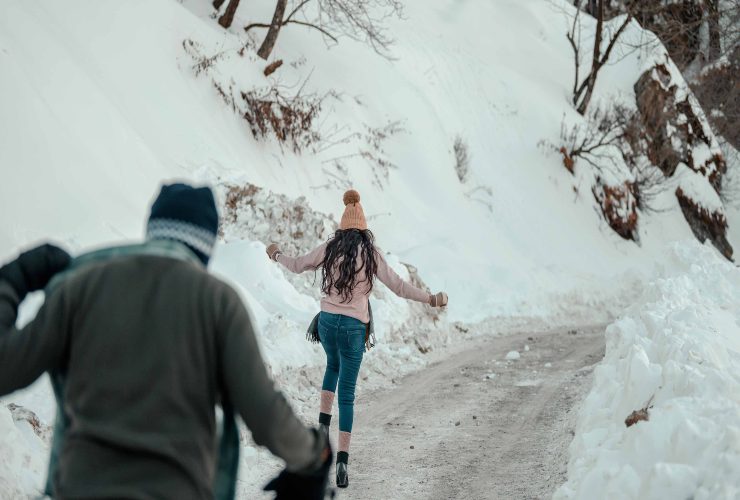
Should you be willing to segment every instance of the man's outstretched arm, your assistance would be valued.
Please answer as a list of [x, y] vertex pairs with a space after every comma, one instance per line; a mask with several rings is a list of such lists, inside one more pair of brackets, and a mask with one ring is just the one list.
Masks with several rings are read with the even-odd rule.
[[59, 290], [51, 294], [37, 314], [36, 318], [21, 330], [15, 328], [18, 307], [28, 292], [43, 289], [54, 275], [68, 266], [70, 259], [64, 250], [48, 245], [43, 245], [22, 254], [15, 260], [0, 268], [0, 396], [4, 395], [29, 385], [45, 371], [60, 366], [63, 360], [67, 336], [67, 318], [64, 292]]

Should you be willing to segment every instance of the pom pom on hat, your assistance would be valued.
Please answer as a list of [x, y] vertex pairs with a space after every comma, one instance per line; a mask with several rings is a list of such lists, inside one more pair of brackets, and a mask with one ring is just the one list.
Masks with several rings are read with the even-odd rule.
[[359, 203], [360, 201], [360, 195], [357, 191], [352, 189], [345, 192], [343, 199], [345, 206], [352, 204]]

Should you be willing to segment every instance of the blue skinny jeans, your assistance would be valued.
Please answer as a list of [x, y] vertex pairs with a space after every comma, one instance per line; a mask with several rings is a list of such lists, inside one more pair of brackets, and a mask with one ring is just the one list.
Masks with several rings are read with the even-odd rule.
[[327, 357], [327, 364], [321, 389], [332, 392], [336, 392], [338, 387], [339, 431], [346, 432], [352, 432], [355, 391], [356, 383], [365, 347], [365, 341], [366, 325], [359, 320], [344, 315], [320, 312], [318, 328], [320, 340]]

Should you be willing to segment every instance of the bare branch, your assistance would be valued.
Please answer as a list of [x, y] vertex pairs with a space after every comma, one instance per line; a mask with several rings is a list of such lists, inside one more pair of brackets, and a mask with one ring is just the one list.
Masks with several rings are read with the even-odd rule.
[[611, 39], [606, 51], [601, 61], [600, 66], [603, 66], [608, 60], [610, 56], [611, 52], [617, 41], [625, 29], [630, 23], [632, 20], [632, 15], [628, 14], [624, 21], [616, 33]]
[[579, 45], [575, 39], [577, 26], [579, 36], [580, 38], [580, 25], [578, 24], [580, 11], [580, 4], [581, 0], [575, 0], [574, 4], [577, 10], [573, 22], [571, 30], [566, 36], [574, 52], [575, 66], [575, 75], [573, 87], [574, 105], [577, 101], [575, 96], [578, 94], [577, 90], [579, 78], [580, 62], [580, 52]]
[[245, 32], [247, 32], [252, 29], [255, 28], [270, 28], [270, 24], [257, 23], [253, 23], [244, 27]]
[[295, 14], [301, 10], [310, 0], [303, 0], [302, 2], [293, 9], [285, 19], [283, 23], [284, 24], [291, 20]]
[[285, 22], [284, 21], [283, 25], [290, 24], [296, 24], [312, 28], [317, 30], [332, 40], [336, 43], [338, 43], [338, 39], [333, 35], [321, 27], [311, 23], [301, 21], [293, 20], [289, 20]]

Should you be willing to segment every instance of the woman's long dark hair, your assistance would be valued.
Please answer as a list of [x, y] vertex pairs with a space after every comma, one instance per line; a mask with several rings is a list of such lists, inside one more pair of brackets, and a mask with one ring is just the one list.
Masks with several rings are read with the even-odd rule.
[[[327, 245], [324, 258], [320, 266], [322, 270], [322, 280], [321, 289], [324, 294], [328, 294], [334, 289], [342, 299], [343, 304], [352, 300], [352, 292], [359, 283], [369, 282], [369, 290], [373, 289], [373, 283], [377, 270], [377, 265], [374, 242], [374, 236], [370, 230], [349, 229], [345, 230], [337, 230]], [[363, 269], [365, 273], [365, 278], [358, 282], [356, 277]], [[357, 259], [359, 253], [361, 257], [361, 265], [357, 268]], [[332, 271], [336, 268], [336, 272]]]

